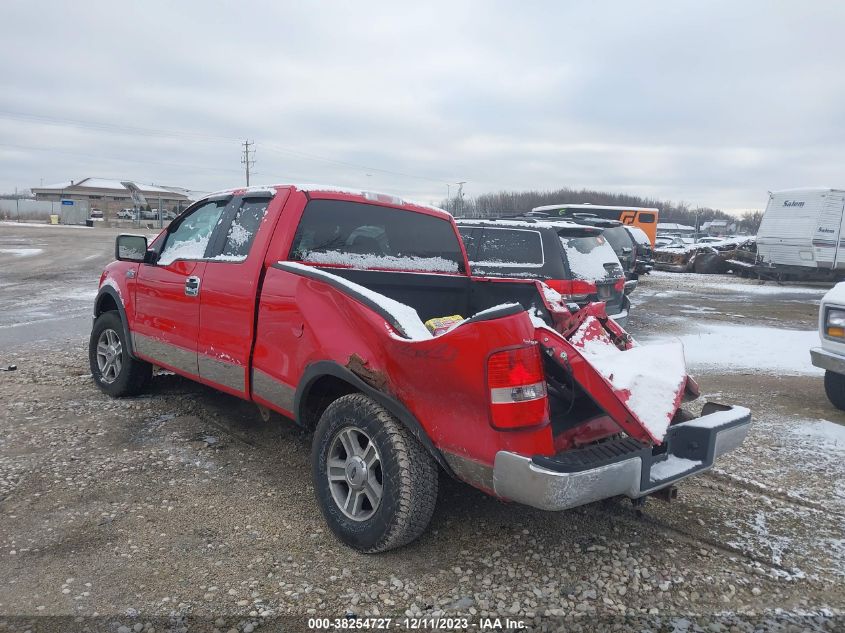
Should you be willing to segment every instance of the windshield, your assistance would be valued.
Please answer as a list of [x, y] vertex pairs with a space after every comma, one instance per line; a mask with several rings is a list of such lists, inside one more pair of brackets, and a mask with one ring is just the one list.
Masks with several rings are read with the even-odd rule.
[[601, 235], [592, 236], [572, 237], [561, 236], [560, 240], [567, 258], [572, 278], [591, 281], [599, 280], [609, 276], [619, 276], [621, 273], [619, 261], [613, 249], [605, 238]]

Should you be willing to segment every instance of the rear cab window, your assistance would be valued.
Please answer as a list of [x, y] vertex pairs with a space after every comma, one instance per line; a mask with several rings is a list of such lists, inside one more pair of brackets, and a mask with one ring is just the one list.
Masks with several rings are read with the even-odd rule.
[[408, 210], [343, 200], [311, 200], [306, 206], [295, 236], [289, 256], [290, 260], [329, 266], [339, 266], [356, 268], [446, 273], [464, 273], [464, 260], [457, 234], [450, 222], [442, 218]]

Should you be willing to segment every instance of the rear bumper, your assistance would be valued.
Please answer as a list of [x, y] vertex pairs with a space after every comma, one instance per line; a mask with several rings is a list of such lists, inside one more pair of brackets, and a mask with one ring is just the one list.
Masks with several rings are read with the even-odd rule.
[[811, 361], [814, 366], [836, 373], [845, 374], [845, 357], [841, 355], [819, 348], [810, 348]]
[[624, 448], [613, 452], [609, 446], [600, 451], [580, 449], [584, 456], [573, 459], [573, 451], [554, 457], [527, 457], [507, 451], [498, 451], [494, 464], [493, 477], [494, 491], [499, 497], [545, 510], [562, 510], [620, 495], [636, 498], [649, 494], [699, 472], [709, 469], [718, 457], [737, 448], [745, 439], [751, 423], [751, 414], [747, 408], [708, 404], [700, 418], [671, 426], [660, 448], [638, 444], [629, 439], [623, 441]]
[[624, 328], [626, 325], [628, 317], [628, 309], [624, 309], [616, 314], [608, 314], [608, 317], [614, 320], [620, 327]]

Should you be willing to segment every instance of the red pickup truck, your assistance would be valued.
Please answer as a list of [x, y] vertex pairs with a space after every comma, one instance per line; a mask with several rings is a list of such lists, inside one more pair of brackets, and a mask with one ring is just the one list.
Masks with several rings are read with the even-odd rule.
[[[696, 419], [679, 406], [698, 395], [697, 384], [687, 376], [680, 344], [640, 346], [604, 313], [604, 304], [566, 305], [556, 292], [536, 280], [473, 277], [454, 219], [447, 212], [386, 195], [327, 187], [282, 185], [226, 191], [193, 204], [148, 245], [144, 236], [122, 235], [116, 239], [116, 260], [105, 268], [96, 300], [89, 354], [94, 381], [115, 398], [140, 392], [158, 366], [278, 412], [313, 432], [312, 475], [318, 502], [330, 528], [343, 542], [368, 553], [406, 545], [426, 530], [435, 506], [439, 470], [501, 498], [548, 510], [561, 510], [621, 494], [636, 500], [712, 466], [715, 458], [741, 444], [751, 423], [748, 409], [708, 403]], [[461, 318], [448, 329], [432, 330], [423, 322], [455, 314]]]

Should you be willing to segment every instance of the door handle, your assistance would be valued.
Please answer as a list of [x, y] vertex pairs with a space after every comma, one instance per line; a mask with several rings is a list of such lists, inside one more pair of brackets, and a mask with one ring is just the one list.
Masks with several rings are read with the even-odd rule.
[[201, 281], [199, 277], [195, 276], [191, 276], [186, 278], [185, 285], [185, 295], [193, 297], [198, 296], [200, 288]]

